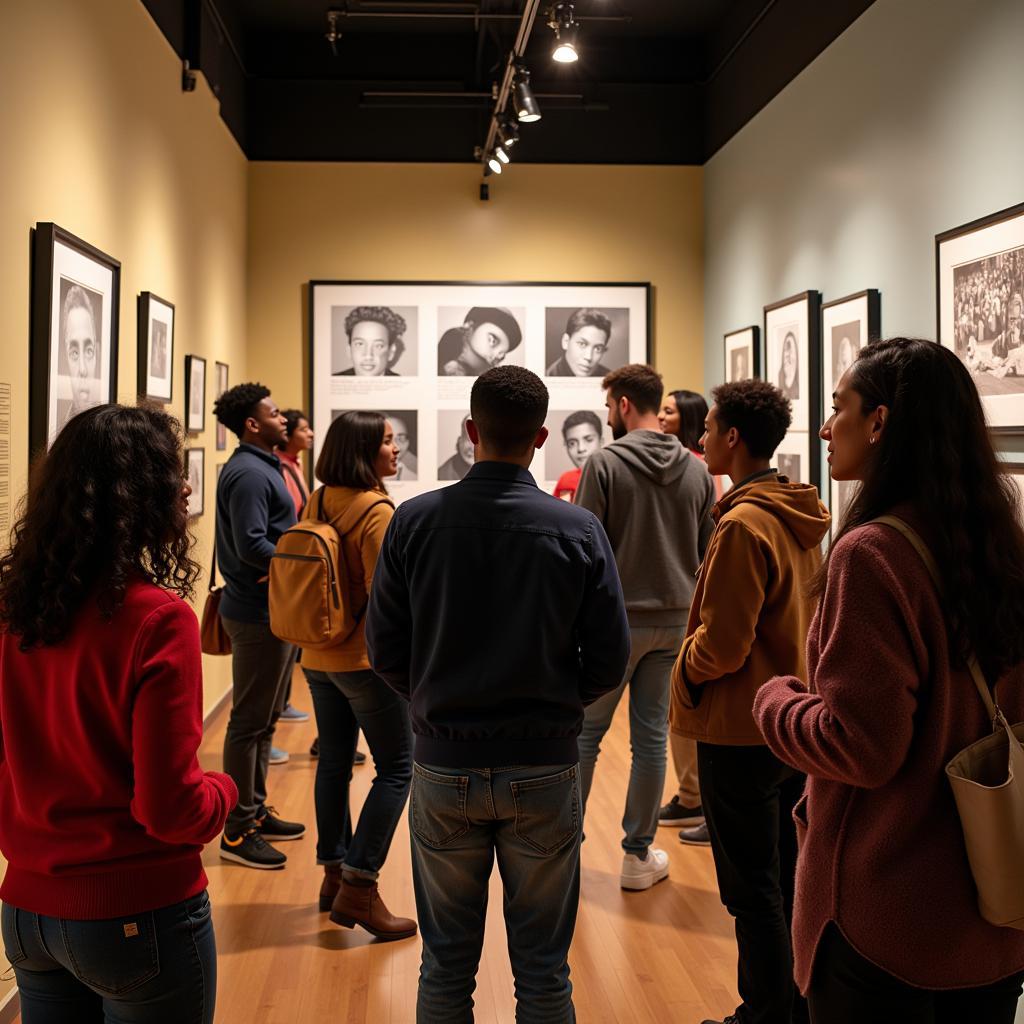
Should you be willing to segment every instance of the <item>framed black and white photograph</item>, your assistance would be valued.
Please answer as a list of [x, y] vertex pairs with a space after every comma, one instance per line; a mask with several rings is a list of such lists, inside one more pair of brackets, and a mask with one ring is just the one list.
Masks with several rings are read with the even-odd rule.
[[[309, 287], [309, 390], [306, 405], [315, 439], [312, 461], [314, 466], [333, 415], [340, 410], [372, 410], [394, 418], [395, 438], [401, 451], [399, 475], [387, 482], [395, 503], [463, 477], [472, 463], [472, 450], [462, 426], [476, 378], [493, 366], [522, 365], [542, 377], [549, 392], [549, 408], [566, 412], [603, 409], [605, 397], [600, 383], [605, 373], [629, 362], [650, 363], [651, 287], [645, 283], [311, 281]], [[552, 490], [556, 465], [571, 466], [563, 439], [556, 435], [532, 463], [535, 480]]]
[[140, 294], [138, 298], [138, 391], [140, 398], [163, 403], [171, 403], [173, 392], [174, 336], [175, 308], [173, 304], [148, 291]]
[[584, 378], [602, 378], [611, 371], [629, 362], [629, 308], [555, 307], [545, 309], [545, 375], [551, 377]]
[[937, 318], [939, 343], [953, 350], [970, 371], [980, 393], [990, 428], [997, 432], [1024, 431], [1024, 203], [936, 235]]
[[779, 471], [780, 476], [786, 476], [792, 483], [818, 484], [817, 476], [816, 459], [812, 459], [812, 446], [809, 435], [804, 432], [790, 431], [779, 445], [770, 464]]
[[724, 382], [733, 382], [760, 377], [760, 328], [755, 325], [724, 334]]
[[188, 514], [191, 519], [200, 516], [204, 513], [205, 495], [205, 448], [187, 448], [185, 452], [185, 462], [186, 476], [191, 492], [188, 499]]
[[461, 307], [440, 307], [437, 312], [439, 336], [437, 351], [437, 374], [444, 377], [475, 377], [498, 365], [524, 365], [523, 339], [524, 309], [520, 307], [474, 306], [469, 308]]
[[[544, 470], [543, 477], [550, 492], [566, 475], [582, 469], [589, 457], [612, 440], [611, 431], [607, 424], [608, 411], [604, 406], [599, 408], [549, 410], [545, 424], [550, 434], [542, 450]], [[539, 477], [537, 470], [538, 460], [535, 456], [534, 473]]]
[[187, 354], [185, 361], [185, 403], [186, 431], [190, 433], [201, 433], [205, 428], [206, 359], [202, 357]]
[[[215, 399], [220, 397], [229, 387], [229, 365], [218, 361], [215, 364]], [[227, 428], [218, 420], [216, 426], [216, 439], [215, 443], [217, 451], [225, 451], [227, 446]]]
[[825, 418], [829, 413], [830, 399], [844, 373], [849, 369], [860, 350], [881, 337], [880, 294], [875, 288], [822, 304], [822, 395]]
[[346, 377], [382, 377], [415, 376], [418, 370], [418, 308], [413, 306], [361, 305], [352, 306], [340, 305], [331, 309], [331, 375]]
[[765, 307], [765, 346], [764, 379], [777, 386], [792, 403], [792, 430], [816, 435], [820, 426], [819, 367], [820, 292], [808, 291]]
[[119, 310], [120, 262], [55, 224], [46, 222], [37, 224], [32, 239], [32, 272], [30, 377], [30, 451], [50, 445], [67, 421], [81, 411], [116, 399]]

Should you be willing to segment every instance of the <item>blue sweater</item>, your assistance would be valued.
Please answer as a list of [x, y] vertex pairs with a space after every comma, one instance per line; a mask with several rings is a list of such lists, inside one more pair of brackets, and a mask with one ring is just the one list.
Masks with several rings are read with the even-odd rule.
[[374, 574], [366, 626], [367, 647], [374, 672], [410, 702], [417, 761], [449, 767], [575, 764], [584, 707], [621, 684], [629, 652], [629, 633], [614, 555], [602, 526], [593, 514], [541, 492], [528, 471], [506, 463], [476, 463], [462, 482], [404, 501], [390, 524]]
[[216, 539], [218, 564], [225, 581], [225, 590], [220, 603], [222, 617], [248, 623], [269, 623], [267, 575], [278, 537], [296, 522], [295, 506], [283, 479], [280, 462], [277, 456], [242, 442], [225, 465], [217, 484]]

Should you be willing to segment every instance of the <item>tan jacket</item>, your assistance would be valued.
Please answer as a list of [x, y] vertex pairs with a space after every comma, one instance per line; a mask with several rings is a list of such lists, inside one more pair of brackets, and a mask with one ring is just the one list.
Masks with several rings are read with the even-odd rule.
[[791, 675], [806, 679], [805, 645], [815, 602], [806, 595], [807, 584], [821, 562], [820, 545], [831, 521], [813, 486], [790, 483], [774, 474], [761, 477], [728, 492], [712, 510], [717, 523], [698, 577], [685, 640], [672, 674], [671, 728], [674, 733], [710, 743], [729, 745], [764, 745], [764, 740], [752, 716], [753, 700], [760, 686], [775, 675]]
[[[341, 536], [341, 549], [345, 564], [344, 575], [349, 587], [347, 598], [353, 611], [360, 619], [358, 626], [346, 640], [334, 647], [318, 650], [305, 649], [302, 654], [302, 665], [307, 668], [327, 672], [347, 672], [369, 669], [364, 631], [365, 625], [364, 616], [374, 572], [385, 532], [394, 514], [394, 506], [391, 500], [377, 505], [364, 514], [367, 501], [386, 496], [381, 492], [344, 487], [326, 487], [324, 491], [324, 519], [332, 522]], [[314, 492], [304, 510], [302, 520], [319, 518], [319, 492]]]

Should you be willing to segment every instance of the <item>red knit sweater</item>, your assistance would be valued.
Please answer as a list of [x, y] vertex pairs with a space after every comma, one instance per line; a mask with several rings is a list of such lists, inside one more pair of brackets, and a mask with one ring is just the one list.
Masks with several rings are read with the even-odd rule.
[[[980, 917], [957, 813], [944, 767], [960, 749], [991, 731], [984, 707], [969, 674], [950, 665], [946, 625], [933, 584], [919, 556], [906, 539], [891, 527], [870, 525], [852, 531], [837, 544], [830, 564], [826, 592], [808, 633], [807, 657], [810, 694], [796, 678], [774, 678], [759, 690], [753, 709], [769, 747], [785, 762], [808, 774], [807, 792], [795, 812], [800, 843], [793, 931], [796, 977], [801, 990], [807, 991], [818, 942], [827, 923], [833, 920], [859, 954], [911, 985], [934, 989], [970, 987], [990, 983], [1024, 969], [1024, 932], [995, 927]], [[997, 698], [1012, 723], [1024, 719], [1024, 666], [998, 682]]]
[[81, 610], [68, 637], [59, 645], [20, 652], [17, 638], [0, 631], [0, 849], [10, 863], [0, 891], [2, 901], [31, 912], [80, 920], [115, 917], [170, 905], [203, 891], [207, 883], [201, 860], [202, 845], [217, 835], [237, 797], [236, 785], [225, 774], [201, 771], [196, 755], [202, 733], [202, 675], [198, 625], [192, 609], [180, 599], [152, 585], [140, 582], [130, 584], [123, 607], [106, 623], [92, 601]]

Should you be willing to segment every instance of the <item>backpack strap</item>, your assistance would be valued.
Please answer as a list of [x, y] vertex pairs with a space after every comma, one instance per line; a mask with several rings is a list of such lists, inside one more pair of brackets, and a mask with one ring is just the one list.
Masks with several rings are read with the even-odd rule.
[[[889, 526], [903, 535], [919, 555], [941, 596], [944, 590], [938, 567], [933, 555], [920, 535], [907, 523], [901, 518], [891, 515], [883, 515], [870, 522]], [[995, 726], [1005, 722], [1001, 711], [993, 699], [992, 692], [973, 650], [968, 657], [967, 663], [972, 679], [985, 706], [989, 716]]]

